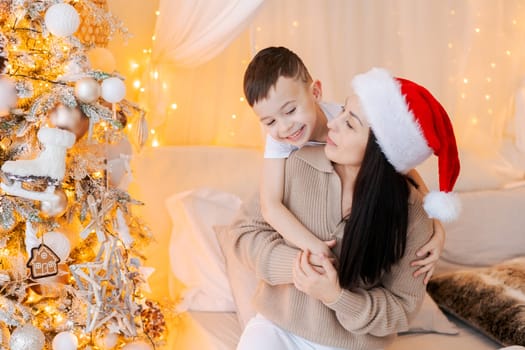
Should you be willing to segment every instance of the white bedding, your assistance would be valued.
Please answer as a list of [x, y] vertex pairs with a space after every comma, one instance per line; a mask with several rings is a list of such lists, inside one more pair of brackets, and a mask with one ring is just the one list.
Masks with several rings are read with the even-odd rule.
[[[186, 146], [151, 149], [134, 157], [131, 164], [134, 178], [130, 191], [138, 199], [142, 200], [146, 205], [140, 210], [140, 214], [151, 228], [156, 241], [144, 252], [149, 258], [148, 264], [156, 268], [156, 272], [149, 280], [150, 285], [154, 287], [156, 297], [173, 297], [180, 296], [181, 285], [173, 276], [167, 263], [169, 256], [168, 250], [172, 228], [169, 214], [165, 206], [166, 199], [176, 193], [202, 187], [212, 188], [233, 193], [243, 200], [257, 191], [262, 156], [261, 151], [252, 149], [240, 149], [221, 147]], [[233, 349], [241, 331], [236, 313], [227, 312], [192, 312], [183, 314], [170, 334], [169, 349], [197, 349], [201, 350], [214, 349]], [[426, 334], [409, 334], [400, 336], [387, 350], [408, 350], [413, 349], [438, 350], [498, 350], [501, 346], [455, 318], [451, 318], [460, 330], [460, 335]], [[466, 209], [477, 221], [477, 227], [483, 228], [483, 220], [497, 221], [503, 225], [508, 220], [503, 217], [492, 217], [491, 212], [503, 213], [512, 209], [511, 201], [515, 199], [525, 202], [525, 188], [514, 190], [496, 190], [466, 194], [468, 206], [480, 205], [481, 211], [471, 207]], [[447, 228], [453, 235], [448, 242], [459, 243], [463, 238], [465, 227]], [[440, 265], [446, 269], [457, 268], [462, 266], [456, 261], [449, 261]], [[450, 246], [443, 256], [452, 257], [457, 256], [457, 246]], [[525, 227], [525, 216], [521, 215], [522, 223], [517, 221], [512, 224], [513, 230]], [[503, 257], [507, 252], [489, 252], [491, 260]], [[480, 259], [482, 250], [478, 249], [475, 253]], [[491, 208], [490, 203], [496, 203], [499, 208]], [[523, 239], [524, 235], [520, 234], [516, 239]]]
[[[200, 312], [190, 312], [184, 321], [192, 330], [179, 335], [176, 349], [222, 350], [231, 350], [235, 349], [236, 343], [241, 331], [236, 315], [232, 313]], [[457, 324], [460, 331], [459, 335], [425, 334], [407, 334], [398, 336], [396, 340], [386, 350], [408, 350], [413, 349], [436, 350], [490, 350], [499, 349], [500, 345], [477, 332], [460, 321], [452, 317], [450, 319]]]

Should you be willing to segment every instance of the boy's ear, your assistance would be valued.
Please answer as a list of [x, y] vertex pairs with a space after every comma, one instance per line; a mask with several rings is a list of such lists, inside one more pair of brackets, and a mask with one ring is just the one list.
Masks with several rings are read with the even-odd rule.
[[321, 101], [322, 97], [322, 85], [320, 81], [318, 80], [316, 80], [312, 82], [311, 87], [312, 93], [316, 101]]

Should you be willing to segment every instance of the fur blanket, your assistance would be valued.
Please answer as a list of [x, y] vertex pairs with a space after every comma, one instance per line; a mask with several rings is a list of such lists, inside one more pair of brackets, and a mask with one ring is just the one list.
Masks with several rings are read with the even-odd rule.
[[525, 257], [509, 260], [492, 267], [457, 271], [436, 276], [429, 282], [428, 292], [438, 304], [447, 311], [457, 316], [505, 346], [516, 345], [525, 345]]

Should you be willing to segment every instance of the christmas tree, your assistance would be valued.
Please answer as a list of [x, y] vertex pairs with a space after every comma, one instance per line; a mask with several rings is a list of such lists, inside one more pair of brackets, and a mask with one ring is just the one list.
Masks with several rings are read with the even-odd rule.
[[[125, 99], [125, 85], [121, 76], [111, 68], [107, 69], [106, 45], [114, 34], [129, 35], [121, 22], [108, 12], [106, 0], [0, 0], [0, 161], [1, 171], [0, 210], [0, 349], [25, 350], [53, 349], [58, 350], [91, 349], [153, 349], [162, 344], [166, 336], [164, 312], [158, 302], [147, 298], [148, 285], [147, 278], [151, 272], [139, 250], [151, 239], [147, 227], [133, 214], [132, 207], [141, 203], [131, 197], [127, 191], [131, 142], [139, 147], [144, 144], [147, 133], [143, 110], [137, 105]], [[131, 121], [138, 126], [133, 137], [127, 137], [125, 125]]]

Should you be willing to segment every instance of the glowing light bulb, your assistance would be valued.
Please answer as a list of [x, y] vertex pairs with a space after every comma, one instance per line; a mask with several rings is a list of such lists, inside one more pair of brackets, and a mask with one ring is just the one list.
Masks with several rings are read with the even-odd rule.
[[137, 89], [140, 88], [141, 84], [140, 80], [136, 79], [138, 80], [136, 80], [133, 82], [133, 86]]
[[463, 80], [464, 84], [468, 84], [469, 81], [468, 78], [464, 78]]
[[160, 11], [158, 9], [155, 13], [156, 16], [159, 16], [160, 15]]
[[234, 119], [236, 119], [238, 117], [234, 114], [232, 114], [231, 118]]
[[159, 143], [157, 139], [154, 139], [152, 142], [152, 147], [158, 147], [159, 145]]
[[244, 102], [244, 97], [240, 97], [240, 102]]
[[475, 32], [478, 33], [480, 33], [480, 28], [475, 28]]
[[172, 108], [170, 109], [176, 110], [178, 107], [176, 103], [172, 103], [170, 107]]

